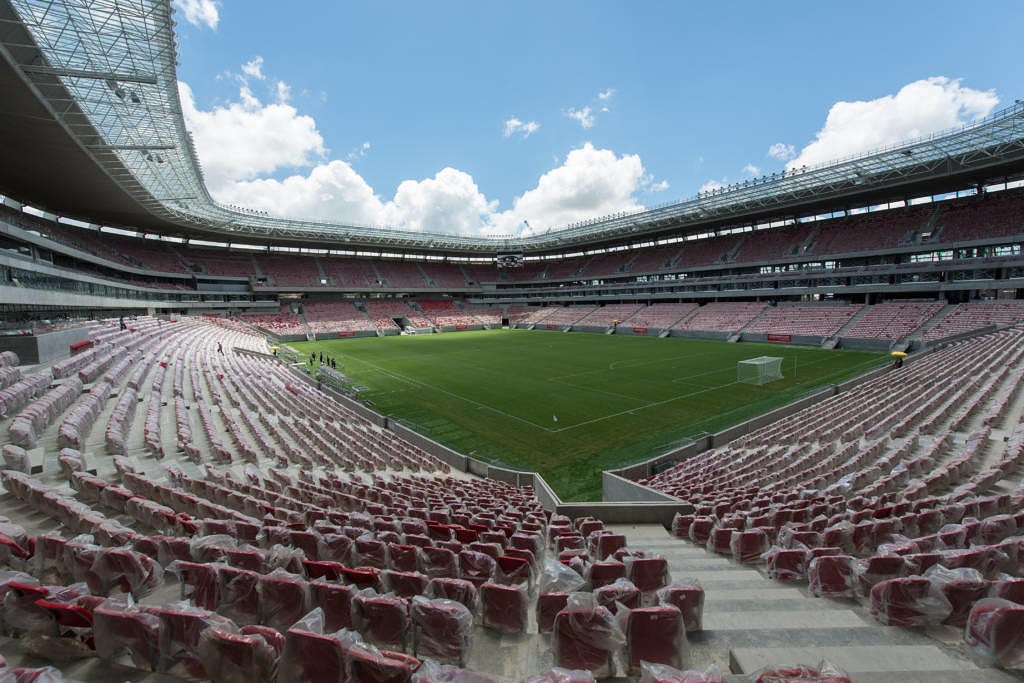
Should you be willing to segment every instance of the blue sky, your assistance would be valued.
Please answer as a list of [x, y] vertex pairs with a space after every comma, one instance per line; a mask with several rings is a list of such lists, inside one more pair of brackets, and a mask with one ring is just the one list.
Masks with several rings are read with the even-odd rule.
[[265, 210], [277, 215], [396, 226], [412, 230], [495, 235], [559, 227], [576, 220], [678, 200], [710, 186], [840, 156], [966, 121], [999, 109], [1024, 96], [1018, 32], [1024, 24], [1024, 3], [1006, 1], [976, 12], [959, 3], [930, 2], [926, 11], [894, 2], [829, 3], [397, 2], [271, 2], [267, 0], [175, 0], [183, 105], [212, 194], [220, 201]]

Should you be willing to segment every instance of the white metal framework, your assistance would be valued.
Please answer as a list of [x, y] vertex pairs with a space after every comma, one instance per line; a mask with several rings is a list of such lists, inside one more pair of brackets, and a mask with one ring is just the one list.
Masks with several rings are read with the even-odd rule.
[[781, 367], [783, 358], [779, 357], [762, 356], [737, 362], [737, 382], [753, 384], [760, 386], [783, 378]]
[[248, 236], [267, 238], [277, 237], [372, 248], [454, 250], [467, 254], [491, 255], [504, 252], [537, 252], [575, 248], [601, 240], [625, 237], [633, 239], [673, 229], [684, 231], [708, 222], [791, 206], [802, 201], [841, 198], [876, 187], [932, 178], [964, 169], [982, 169], [1011, 161], [1024, 161], [1024, 105], [1016, 104], [972, 124], [813, 168], [779, 174], [649, 210], [601, 218], [527, 237], [491, 238], [425, 233], [343, 223], [290, 220], [237, 211], [214, 203], [207, 191], [190, 135], [185, 128], [177, 89], [176, 52], [170, 0], [0, 0], [0, 8], [7, 4], [16, 16], [6, 21], [28, 38], [22, 43], [8, 36], [0, 44], [0, 56], [16, 66], [33, 85], [52, 114], [118, 185], [154, 215], [182, 226], [215, 233], [232, 242]]

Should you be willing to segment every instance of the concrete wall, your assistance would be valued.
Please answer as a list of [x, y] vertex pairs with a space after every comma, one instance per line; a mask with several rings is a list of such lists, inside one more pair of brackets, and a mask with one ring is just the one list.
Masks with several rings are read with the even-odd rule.
[[846, 349], [856, 349], [885, 351], [889, 349], [894, 340], [872, 339], [867, 339], [848, 337], [841, 337], [839, 341], [839, 347]]
[[639, 484], [624, 478], [614, 473], [606, 471], [602, 473], [602, 502], [680, 502], [675, 497]]
[[452, 467], [461, 471], [469, 471], [468, 467], [470, 458], [436, 442], [392, 420], [385, 419], [385, 427], [397, 434], [397, 435], [447, 463]]
[[18, 354], [21, 364], [33, 364], [50, 363], [67, 358], [70, 354], [70, 345], [89, 339], [89, 333], [87, 327], [81, 327], [42, 333], [38, 335], [22, 335], [0, 336], [0, 351], [10, 350]]
[[[317, 341], [342, 339], [349, 338], [372, 337], [376, 337], [377, 335], [376, 331], [361, 330], [359, 331], [354, 331], [351, 337], [339, 337], [337, 332], [318, 333], [314, 334]], [[305, 341], [305, 336], [301, 339], [295, 341]]]
[[707, 339], [723, 341], [727, 340], [732, 333], [726, 332], [699, 330], [687, 330], [671, 329], [669, 337], [676, 337], [692, 338], [703, 339]]
[[692, 514], [695, 508], [690, 503], [680, 502], [644, 503], [613, 503], [597, 502], [563, 503], [556, 506], [554, 512], [571, 517], [592, 516], [608, 524], [660, 524], [666, 528], [670, 528], [673, 517], [677, 514]]
[[[793, 335], [792, 334], [790, 344], [812, 346], [820, 346], [826, 338], [821, 336]], [[740, 340], [744, 342], [769, 343], [777, 343], [784, 344], [788, 342], [769, 342], [765, 333], [742, 333]]]

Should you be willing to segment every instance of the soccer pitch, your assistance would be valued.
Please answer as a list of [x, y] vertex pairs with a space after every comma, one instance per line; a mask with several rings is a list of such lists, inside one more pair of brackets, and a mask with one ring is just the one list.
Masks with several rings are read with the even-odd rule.
[[[401, 418], [417, 431], [460, 452], [502, 467], [539, 472], [564, 500], [600, 500], [600, 471], [650, 458], [680, 439], [706, 432], [714, 432], [784, 404], [816, 388], [851, 378], [888, 361], [885, 353], [769, 344], [735, 343], [689, 339], [516, 330], [491, 330], [459, 333], [336, 340], [291, 344], [302, 353], [321, 351], [335, 358], [357, 385], [369, 387], [359, 395], [382, 414]], [[737, 383], [737, 361], [764, 355], [781, 356], [783, 379], [760, 386]]]

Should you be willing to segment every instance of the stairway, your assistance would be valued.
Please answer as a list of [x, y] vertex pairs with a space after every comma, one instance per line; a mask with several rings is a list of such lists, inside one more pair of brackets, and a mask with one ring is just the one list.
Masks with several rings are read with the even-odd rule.
[[921, 339], [927, 331], [936, 325], [958, 306], [955, 304], [946, 304], [943, 308], [925, 322], [916, 330], [906, 337], [907, 340]]
[[1009, 681], [1018, 679], [997, 669], [979, 668], [967, 658], [959, 644], [963, 628], [941, 627], [925, 631], [879, 625], [867, 612], [866, 602], [808, 597], [805, 584], [777, 582], [766, 578], [759, 570], [708, 551], [688, 541], [671, 537], [661, 525], [611, 526], [613, 531], [627, 535], [629, 547], [667, 558], [673, 581], [693, 576], [705, 590], [703, 630], [689, 635], [689, 668], [706, 669], [713, 661], [725, 672], [748, 674], [766, 665], [816, 665], [824, 657], [848, 673], [857, 683], [878, 683], [897, 680], [907, 683]]
[[330, 284], [332, 284], [328, 278], [326, 273], [320, 260], [318, 256], [313, 256], [313, 262], [315, 263], [319, 277], [318, 278], [318, 282], [326, 281]]
[[838, 344], [840, 339], [848, 333], [871, 309], [871, 305], [865, 305], [830, 338], [823, 340], [821, 347], [827, 349], [834, 349]]

